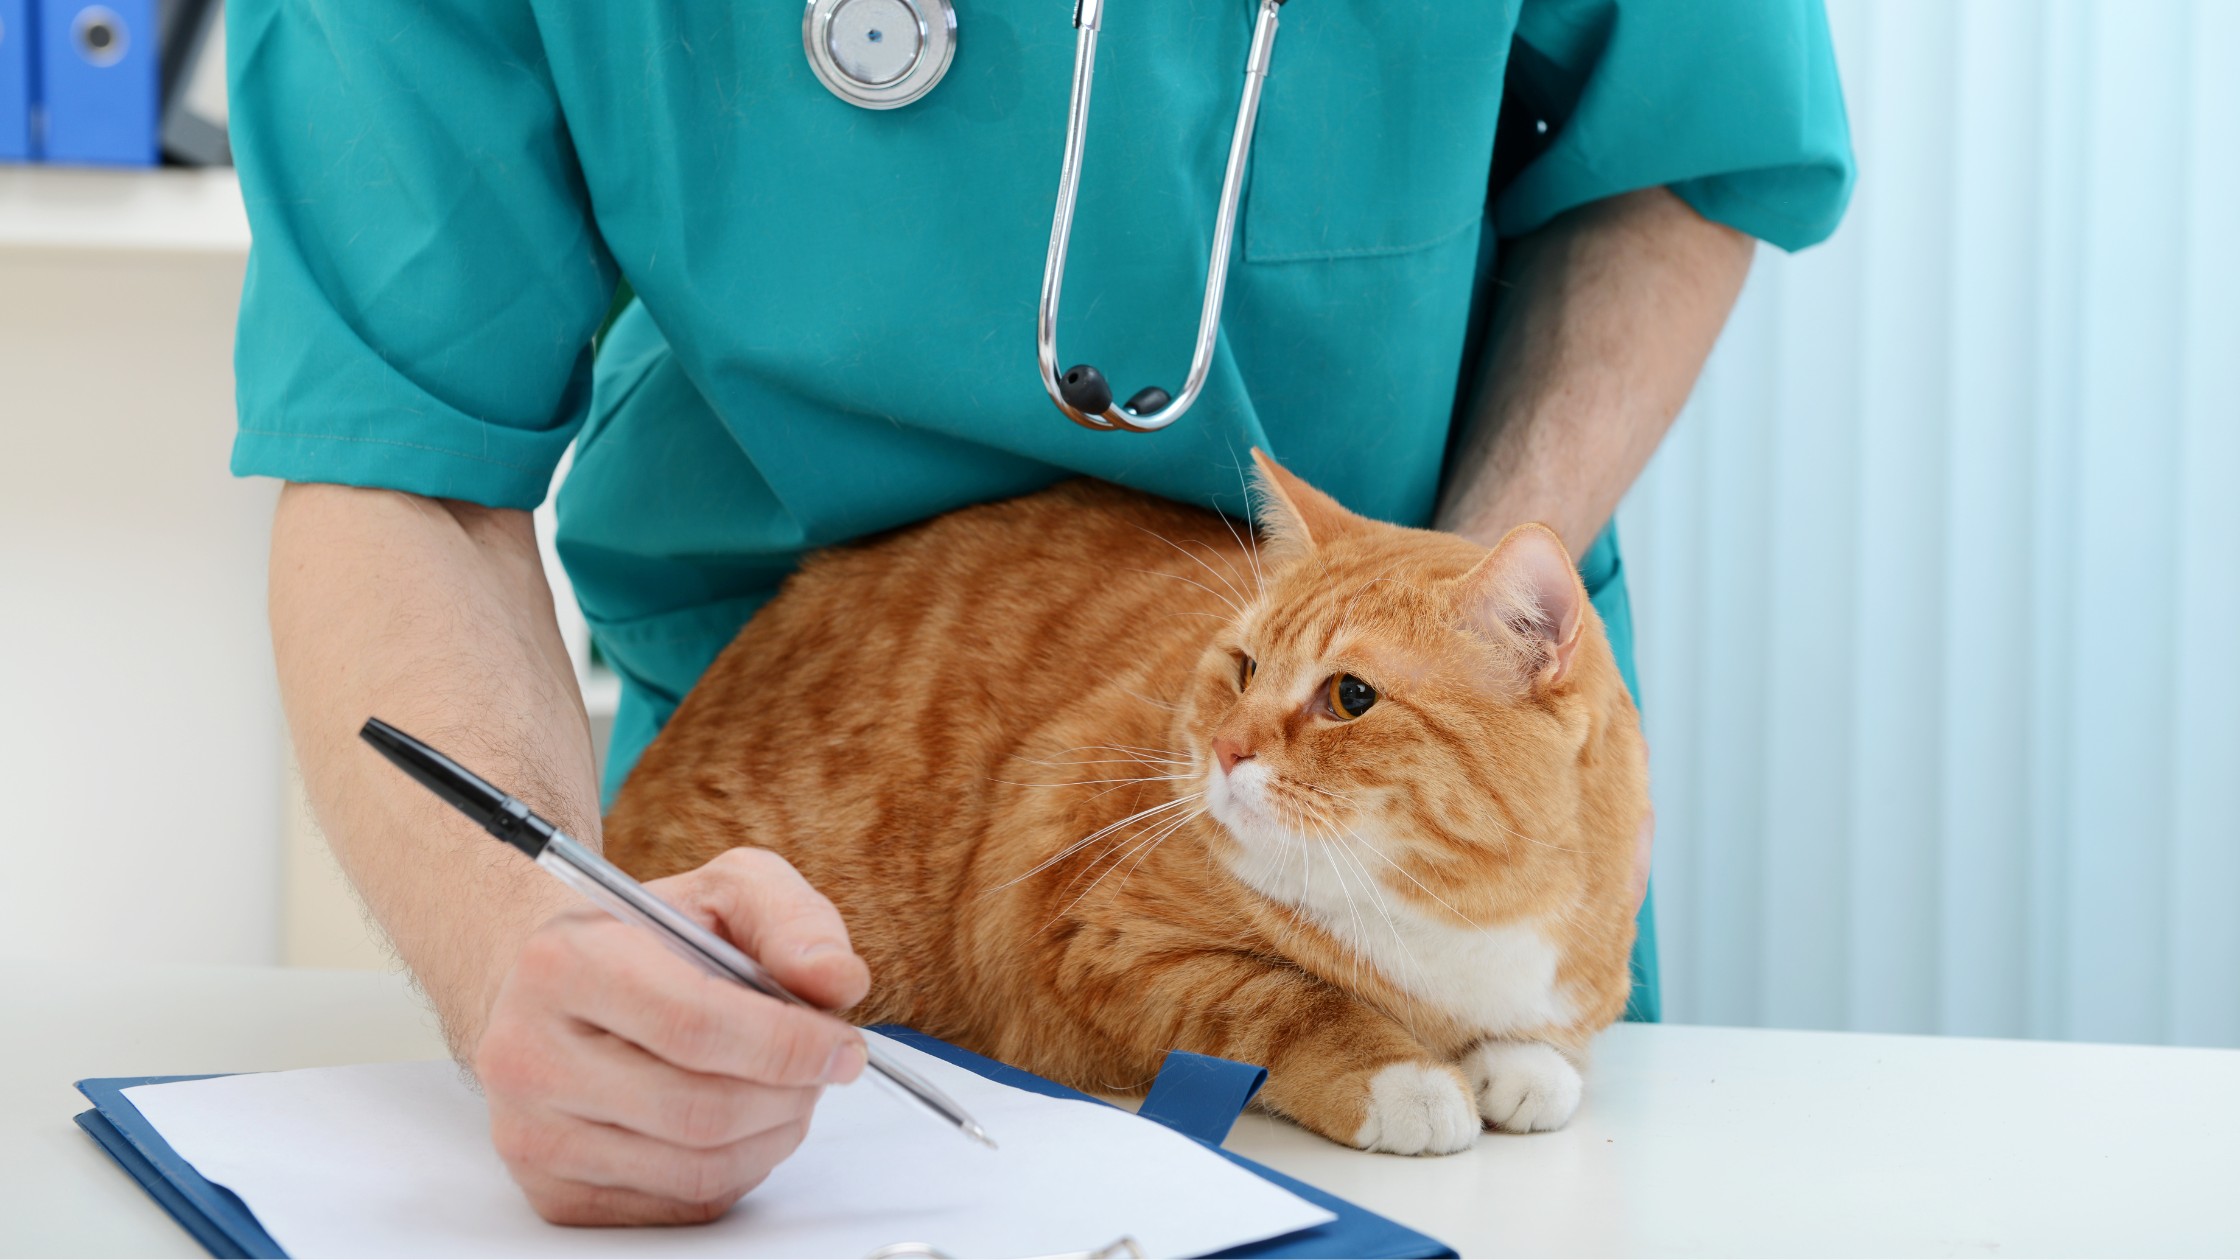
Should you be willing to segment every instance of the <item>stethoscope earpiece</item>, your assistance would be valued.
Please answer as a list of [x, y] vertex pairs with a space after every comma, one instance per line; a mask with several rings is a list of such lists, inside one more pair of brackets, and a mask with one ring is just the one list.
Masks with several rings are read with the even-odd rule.
[[1089, 415], [1100, 416], [1112, 405], [1113, 396], [1109, 383], [1100, 371], [1092, 365], [1082, 364], [1068, 369], [1060, 379], [1060, 395], [1067, 404]]

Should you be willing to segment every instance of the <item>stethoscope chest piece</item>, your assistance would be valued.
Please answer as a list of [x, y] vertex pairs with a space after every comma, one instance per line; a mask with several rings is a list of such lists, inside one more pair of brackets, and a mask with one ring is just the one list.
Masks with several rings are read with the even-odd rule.
[[844, 101], [869, 109], [893, 109], [920, 99], [942, 79], [953, 57], [956, 41], [956, 16], [950, 0], [808, 0], [803, 21], [803, 40], [808, 62], [823, 85]]

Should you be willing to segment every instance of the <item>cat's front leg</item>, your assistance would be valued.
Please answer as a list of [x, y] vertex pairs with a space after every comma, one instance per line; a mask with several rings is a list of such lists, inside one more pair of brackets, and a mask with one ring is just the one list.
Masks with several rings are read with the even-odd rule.
[[1448, 1154], [1469, 1148], [1484, 1128], [1468, 1080], [1458, 1067], [1422, 1045], [1399, 1024], [1344, 993], [1289, 969], [1273, 969], [1245, 990], [1267, 1003], [1257, 1012], [1222, 1011], [1221, 1034], [1207, 1038], [1202, 1027], [1185, 1036], [1207, 1052], [1268, 1066], [1270, 1076], [1258, 1100], [1261, 1105], [1333, 1140], [1362, 1149], [1412, 1155]]
[[1542, 1042], [1487, 1041], [1470, 1051], [1461, 1062], [1475, 1100], [1476, 1113], [1489, 1125], [1502, 1131], [1519, 1133], [1554, 1130], [1566, 1124], [1577, 1110], [1583, 1091], [1583, 1080], [1577, 1066], [1557, 1048]]
[[1453, 1066], [1425, 1061], [1400, 1061], [1379, 1068], [1367, 1079], [1363, 1121], [1350, 1137], [1350, 1144], [1362, 1149], [1403, 1154], [1447, 1154], [1469, 1148], [1482, 1129], [1467, 1083]]
[[1072, 932], [1048, 1001], [1074, 1015], [1081, 1034], [1070, 1061], [1056, 1058], [1047, 1026], [1038, 1040], [1057, 1073], [1087, 1080], [1127, 1079], [1155, 1066], [1170, 1048], [1263, 1065], [1270, 1075], [1256, 1103], [1342, 1145], [1406, 1154], [1446, 1154], [1469, 1148], [1483, 1129], [1469, 1080], [1458, 1066], [1417, 1039], [1400, 1023], [1333, 985], [1257, 950], [1206, 946], [1172, 925], [1142, 915], [1110, 932]]

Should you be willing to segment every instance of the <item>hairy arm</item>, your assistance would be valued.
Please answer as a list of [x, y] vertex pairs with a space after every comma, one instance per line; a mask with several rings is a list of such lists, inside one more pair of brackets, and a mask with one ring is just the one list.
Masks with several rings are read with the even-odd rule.
[[[721, 1214], [799, 1143], [822, 1084], [852, 1079], [865, 1063], [861, 1036], [840, 1022], [701, 975], [644, 933], [607, 918], [390, 767], [355, 737], [365, 717], [376, 714], [452, 753], [581, 840], [597, 845], [601, 828], [589, 725], [556, 622], [529, 515], [379, 490], [290, 484], [275, 516], [269, 603], [283, 700], [314, 810], [339, 861], [436, 1007], [455, 1055], [475, 1069], [486, 1089], [495, 1147], [537, 1210], [560, 1224], [700, 1222]], [[756, 957], [796, 991], [835, 1010], [859, 1002], [869, 982], [836, 911], [775, 855], [736, 849], [697, 869], [649, 885]]]
[[438, 1010], [454, 1052], [467, 1058], [479, 1041], [489, 996], [531, 929], [576, 899], [547, 875], [482, 840], [480, 830], [403, 777], [356, 738], [364, 717], [379, 716], [429, 741], [527, 801], [570, 833], [595, 846], [600, 834], [591, 733], [556, 622], [529, 515], [388, 491], [292, 483], [282, 492], [273, 535], [270, 604], [283, 699], [313, 809], [340, 864]]
[[1574, 209], [1513, 244], [1499, 273], [1504, 292], [1488, 343], [1485, 388], [1451, 467], [1438, 514], [1439, 527], [1491, 545], [1514, 525], [1537, 520], [1554, 527], [1574, 556], [1583, 554], [1648, 460], [1687, 398], [1741, 288], [1754, 252], [1752, 238], [1707, 220], [1663, 187], [1621, 195]]
[[[1555, 529], [1575, 558], [1585, 553], [1682, 408], [1743, 284], [1755, 250], [1751, 237], [1708, 221], [1668, 190], [1656, 187], [1581, 206], [1514, 244], [1501, 269], [1504, 294], [1488, 344], [1487, 382], [1444, 486], [1437, 525], [1490, 546], [1516, 525], [1537, 520]], [[1637, 901], [1646, 894], [1654, 832], [1653, 814], [1637, 834], [1634, 886]]]

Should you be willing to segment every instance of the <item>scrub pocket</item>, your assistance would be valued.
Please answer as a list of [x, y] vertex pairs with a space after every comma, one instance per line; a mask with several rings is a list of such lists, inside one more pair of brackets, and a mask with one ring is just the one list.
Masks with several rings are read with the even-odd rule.
[[1484, 218], [1494, 131], [1519, 0], [1320, 0], [1284, 8], [1257, 127], [1244, 220], [1244, 257], [1247, 262], [1272, 263], [1398, 254], [1440, 243], [1474, 229]]

